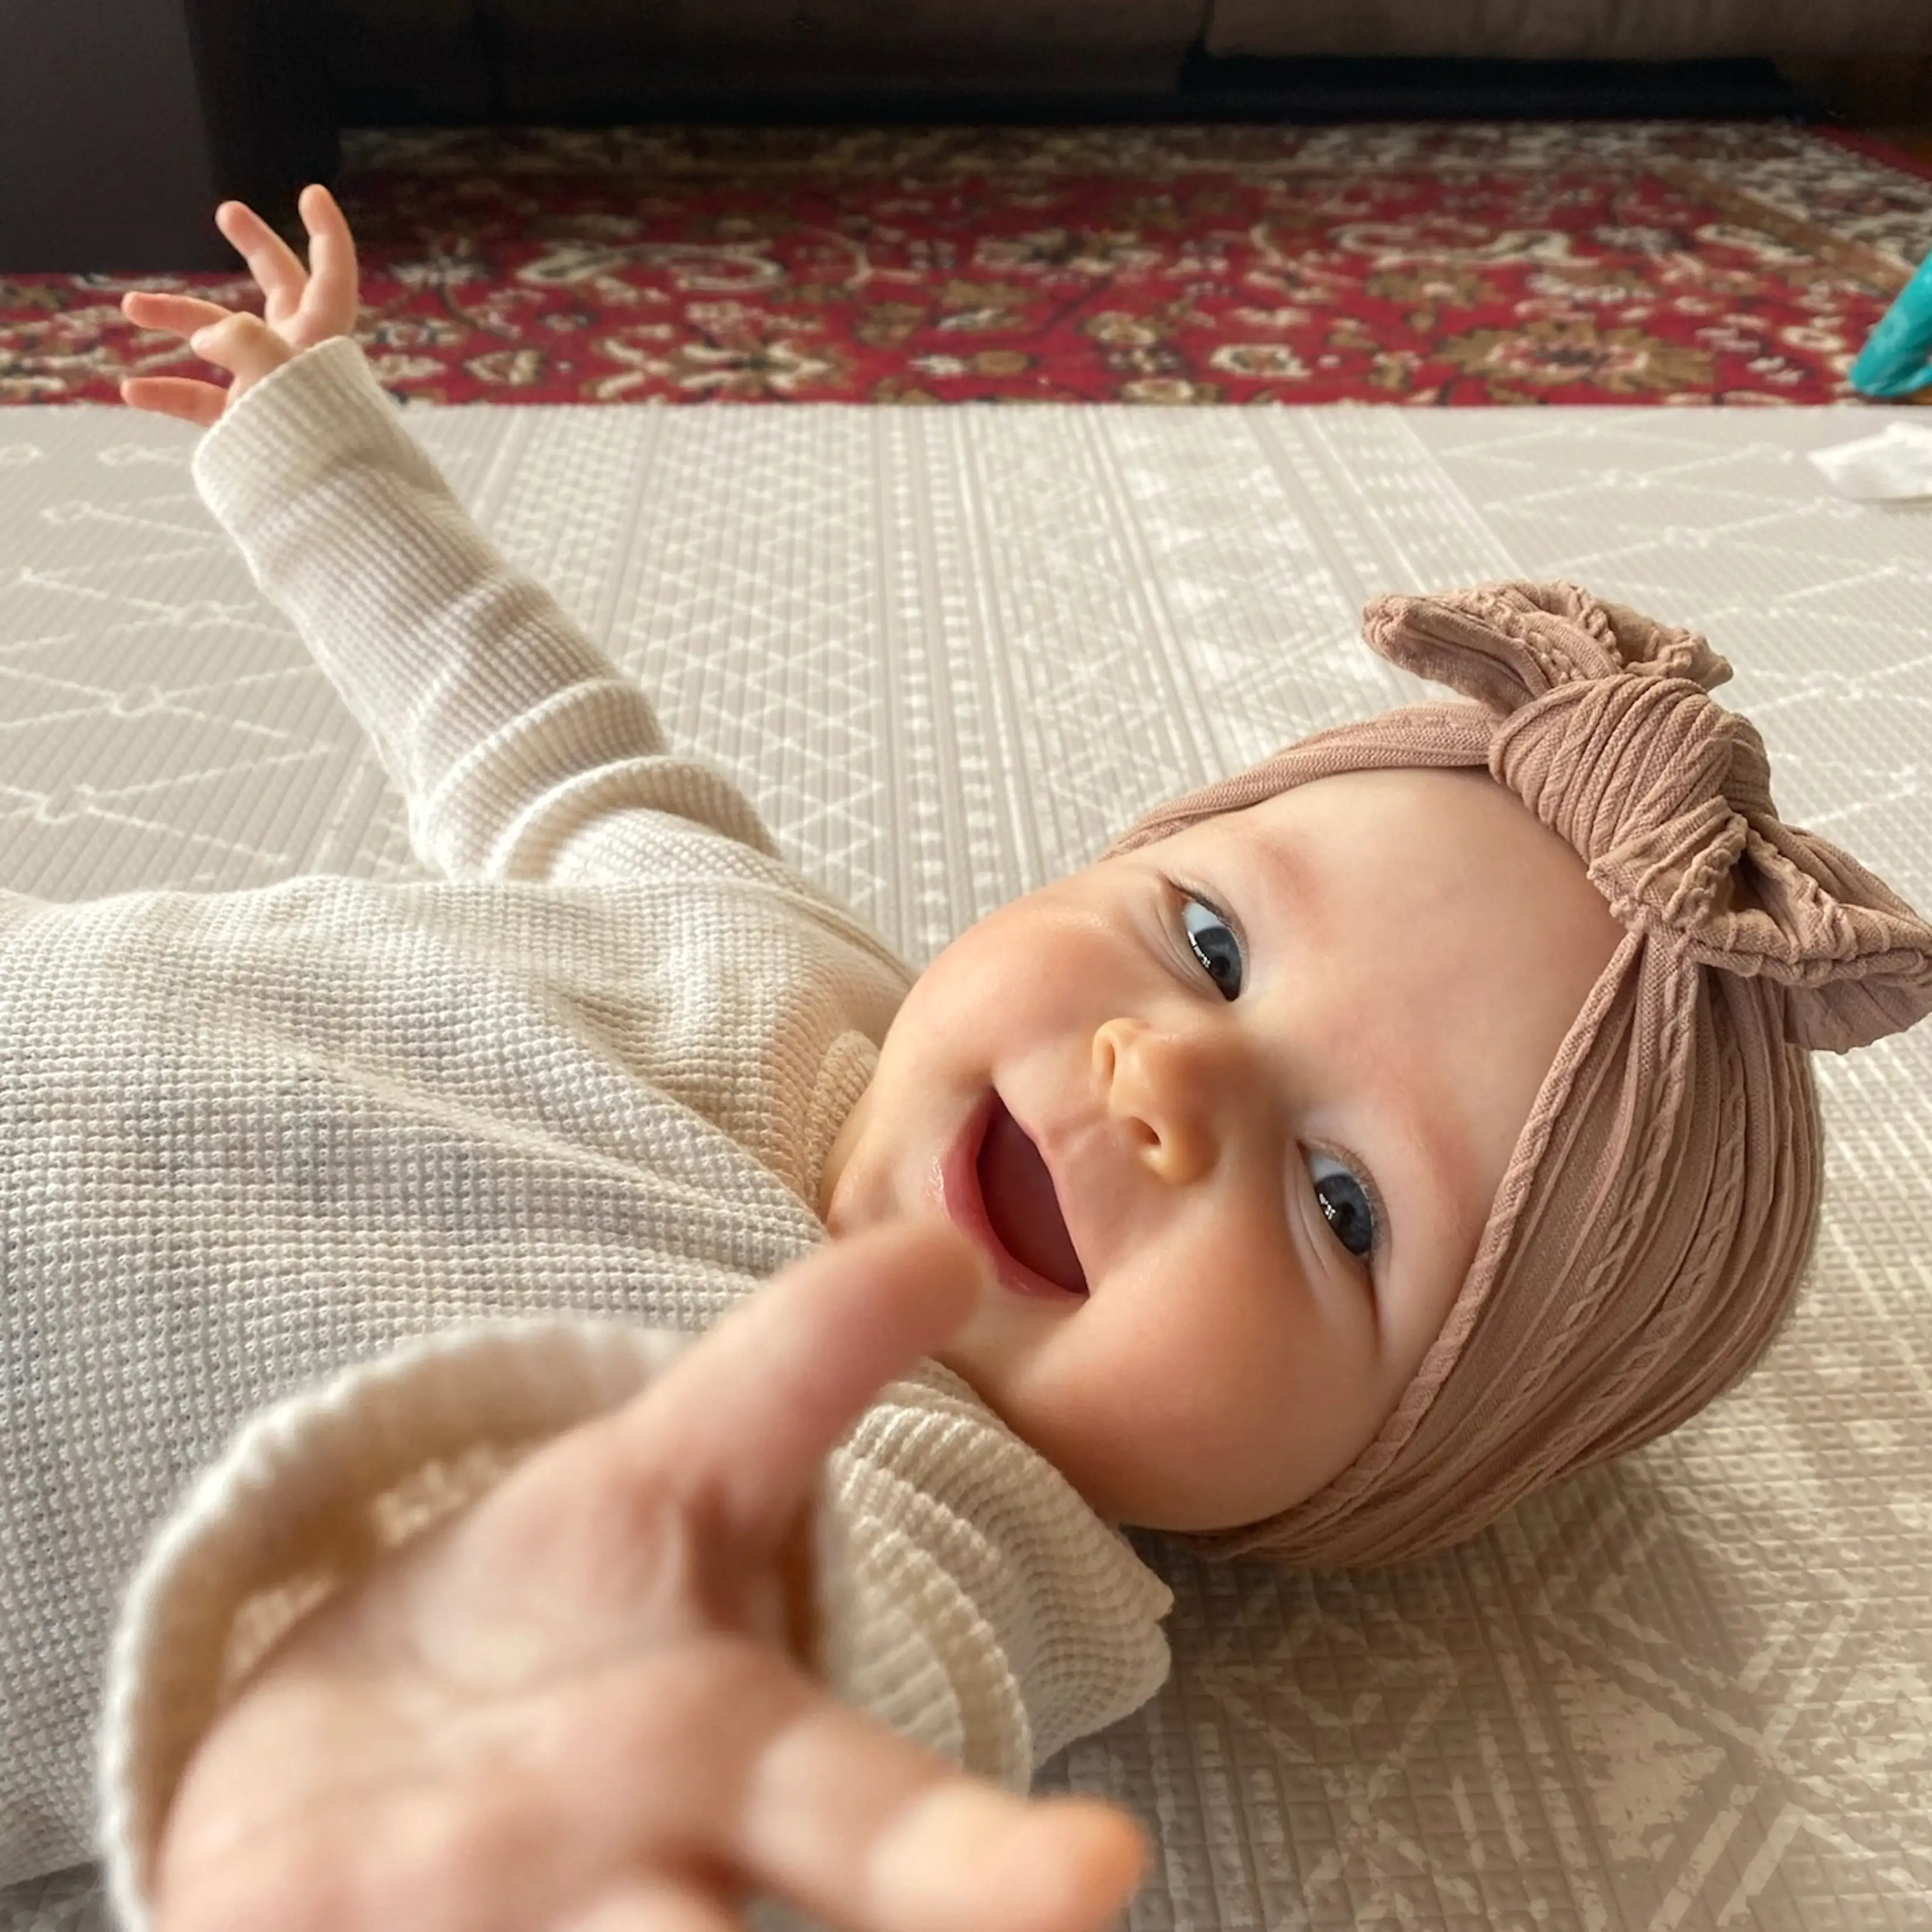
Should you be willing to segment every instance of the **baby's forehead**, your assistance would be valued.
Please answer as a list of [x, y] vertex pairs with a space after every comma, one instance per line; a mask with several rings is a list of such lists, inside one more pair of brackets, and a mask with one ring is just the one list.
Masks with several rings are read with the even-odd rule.
[[1327, 775], [1280, 790], [1249, 806], [1203, 818], [1188, 829], [1210, 844], [1264, 866], [1294, 863], [1298, 855], [1333, 856], [1340, 862], [1369, 859], [1417, 860], [1449, 868], [1508, 866], [1518, 849], [1531, 847], [1581, 875], [1584, 862], [1517, 794], [1480, 767], [1423, 766], [1366, 768]]
[[1308, 904], [1323, 896], [1323, 885], [1341, 898], [1369, 892], [1408, 903], [1439, 902], [1462, 887], [1487, 896], [1497, 889], [1515, 898], [1526, 862], [1544, 879], [1561, 873], [1565, 890], [1582, 886], [1586, 876], [1582, 860], [1514, 793], [1481, 766], [1399, 766], [1357, 768], [1306, 778], [1250, 801], [1203, 814], [1118, 852], [1111, 847], [1083, 871], [1118, 860], [1156, 869], [1169, 856], [1211, 865], [1261, 893]]
[[1621, 932], [1580, 854], [1513, 791], [1479, 767], [1403, 766], [1330, 774], [1281, 790], [1256, 803], [1204, 817], [1166, 838], [1136, 849], [1148, 862], [1159, 866], [1164, 851], [1210, 868], [1222, 890], [1247, 893], [1247, 903], [1221, 910], [1292, 921], [1304, 936], [1335, 940], [1376, 935], [1380, 943], [1400, 945], [1425, 934], [1468, 950], [1486, 928], [1494, 938], [1553, 920], [1591, 951], [1607, 956]]

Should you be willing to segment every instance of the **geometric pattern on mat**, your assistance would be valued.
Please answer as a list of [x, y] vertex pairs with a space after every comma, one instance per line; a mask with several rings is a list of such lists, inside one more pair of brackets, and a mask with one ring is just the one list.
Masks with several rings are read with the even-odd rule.
[[[1831, 496], [1802, 452], [1870, 428], [1869, 411], [1161, 411], [1091, 406], [1005, 411], [429, 410], [410, 421], [486, 528], [655, 696], [668, 730], [746, 783], [792, 859], [854, 904], [916, 962], [993, 905], [1086, 860], [1144, 804], [1318, 726], [1420, 692], [1354, 640], [1364, 597], [1504, 574], [1559, 574], [1707, 632], [1738, 670], [1721, 693], [1763, 730], [1786, 816], [1837, 837], [1924, 909], [1932, 894], [1932, 508], [1850, 505]], [[1472, 1544], [1409, 1569], [1341, 1577], [1203, 1564], [1142, 1540], [1176, 1594], [1174, 1676], [1143, 1711], [1060, 1754], [1041, 1784], [1116, 1796], [1146, 1820], [1158, 1853], [1128, 1920], [1134, 1932], [1384, 1924], [1438, 1932], [1819, 1932], [1932, 1923], [1932, 1026], [1818, 1069], [1830, 1141], [1823, 1236], [1802, 1304], [1764, 1366], [1732, 1396], [1660, 1444], [1529, 1500]], [[328, 686], [194, 498], [184, 426], [126, 413], [58, 409], [0, 418], [0, 885], [64, 899], [156, 885], [246, 888], [315, 869], [413, 878], [398, 802]], [[104, 1923], [86, 1868], [0, 1894], [0, 1927], [37, 1932]]]
[[[358, 332], [392, 393], [424, 403], [1115, 401], [1138, 404], [1827, 402], [1850, 396], [1844, 373], [1861, 343], [1932, 242], [1932, 172], [1892, 148], [1782, 124], [1534, 123], [1292, 127], [1265, 123], [1029, 128], [651, 128], [351, 130], [337, 190], [358, 238], [364, 304]], [[178, 288], [258, 308], [246, 274], [23, 276], [0, 280], [0, 402], [116, 401], [122, 375], [199, 369], [178, 339], [134, 330], [117, 308], [128, 287]]]

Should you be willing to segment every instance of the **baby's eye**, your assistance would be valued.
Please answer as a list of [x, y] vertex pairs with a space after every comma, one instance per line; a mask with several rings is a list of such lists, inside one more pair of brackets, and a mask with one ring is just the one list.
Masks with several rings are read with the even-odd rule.
[[1376, 1213], [1366, 1190], [1355, 1175], [1341, 1163], [1324, 1154], [1310, 1152], [1306, 1159], [1321, 1210], [1340, 1244], [1354, 1257], [1366, 1258], [1373, 1248], [1376, 1232]]
[[1183, 902], [1182, 919], [1191, 946], [1206, 973], [1228, 1000], [1235, 1000], [1240, 991], [1242, 976], [1241, 958], [1238, 940], [1223, 917], [1200, 899], [1189, 896]]

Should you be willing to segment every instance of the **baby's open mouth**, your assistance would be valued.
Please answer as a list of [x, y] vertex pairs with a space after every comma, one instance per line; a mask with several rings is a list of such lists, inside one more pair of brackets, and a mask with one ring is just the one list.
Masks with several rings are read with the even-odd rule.
[[996, 1093], [977, 1160], [978, 1179], [988, 1220], [999, 1240], [1017, 1261], [1058, 1286], [1078, 1294], [1088, 1293], [1088, 1281], [1066, 1225], [1050, 1172], [1035, 1144], [1018, 1125]]

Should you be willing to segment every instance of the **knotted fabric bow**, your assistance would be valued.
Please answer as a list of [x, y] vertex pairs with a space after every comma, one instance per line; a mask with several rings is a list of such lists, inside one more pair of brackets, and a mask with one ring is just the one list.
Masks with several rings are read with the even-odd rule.
[[1323, 776], [1377, 767], [1483, 766], [1576, 851], [1627, 934], [1573, 1023], [1531, 1109], [1470, 1268], [1437, 1339], [1377, 1437], [1322, 1490], [1265, 1522], [1180, 1538], [1209, 1556], [1265, 1554], [1328, 1568], [1393, 1564], [1449, 1547], [1558, 1477], [1636, 1448], [1693, 1415], [1756, 1365], [1793, 1300], [1816, 1228], [1821, 1137], [1808, 1049], [1849, 1050], [1910, 1026], [1932, 1010], [1932, 926], [1838, 846], [1779, 818], [1757, 730], [1709, 695], [1732, 672], [1703, 638], [1564, 583], [1510, 582], [1370, 604], [1364, 634], [1388, 659], [1478, 700], [1412, 706], [1321, 733], [1150, 812], [1107, 850], [1108, 858]]

